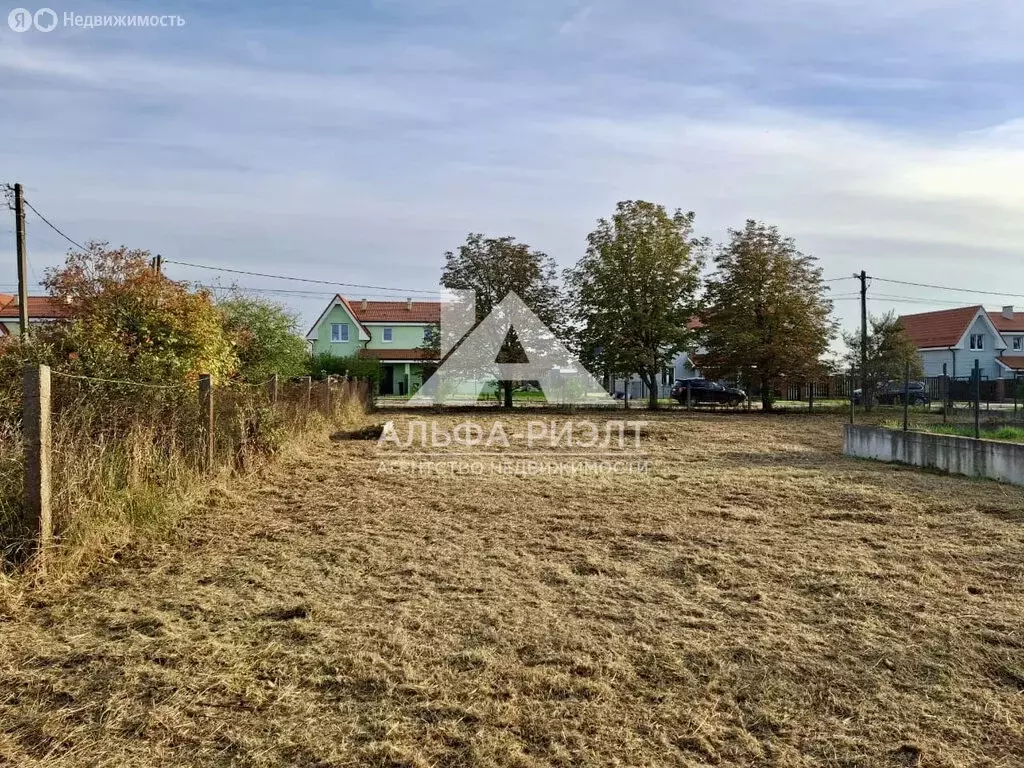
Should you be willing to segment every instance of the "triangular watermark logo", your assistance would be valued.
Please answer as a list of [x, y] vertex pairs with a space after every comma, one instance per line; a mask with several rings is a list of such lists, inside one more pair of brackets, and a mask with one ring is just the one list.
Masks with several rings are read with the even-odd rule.
[[[411, 406], [483, 404], [480, 395], [492, 389], [496, 381], [536, 382], [550, 405], [614, 405], [614, 401], [598, 381], [519, 297], [510, 291], [475, 328], [475, 291], [454, 291], [442, 302], [440, 331], [442, 364], [407, 403]], [[526, 362], [498, 362], [506, 340], [513, 331]]]

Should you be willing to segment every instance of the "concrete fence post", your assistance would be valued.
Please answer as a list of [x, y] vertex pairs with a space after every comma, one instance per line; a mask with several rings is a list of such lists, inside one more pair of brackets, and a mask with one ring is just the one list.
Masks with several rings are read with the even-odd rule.
[[24, 493], [24, 519], [26, 528], [37, 536], [37, 550], [40, 566], [45, 567], [45, 556], [52, 542], [51, 485], [51, 372], [49, 366], [30, 364], [24, 368], [23, 383], [23, 427], [25, 470]]
[[268, 399], [271, 407], [276, 407], [278, 401], [279, 383], [279, 378], [277, 373], [273, 373], [269, 378], [267, 386]]
[[214, 411], [212, 378], [211, 374], [201, 374], [199, 378], [199, 390], [200, 430], [202, 444], [201, 449], [201, 463], [203, 471], [211, 472], [214, 465]]

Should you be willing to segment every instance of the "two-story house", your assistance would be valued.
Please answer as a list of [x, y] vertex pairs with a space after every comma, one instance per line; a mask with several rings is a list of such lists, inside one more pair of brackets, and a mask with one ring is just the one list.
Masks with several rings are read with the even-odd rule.
[[423, 383], [427, 371], [438, 363], [428, 348], [430, 336], [439, 326], [441, 304], [437, 301], [387, 301], [351, 300], [337, 294], [313, 325], [306, 337], [314, 354], [328, 353], [337, 357], [357, 356], [379, 360], [382, 366], [382, 377], [379, 390], [381, 394], [407, 395], [415, 392]]
[[901, 316], [900, 320], [905, 330], [920, 352], [926, 376], [942, 376], [944, 366], [947, 374], [956, 378], [968, 377], [977, 362], [984, 379], [1011, 379], [1024, 376], [1024, 312], [1015, 312], [1013, 306], [1004, 306], [1001, 311], [988, 311], [980, 305], [960, 308]]

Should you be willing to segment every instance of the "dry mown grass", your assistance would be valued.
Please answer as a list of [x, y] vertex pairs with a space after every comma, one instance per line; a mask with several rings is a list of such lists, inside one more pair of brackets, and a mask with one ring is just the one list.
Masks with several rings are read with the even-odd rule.
[[286, 461], [257, 483], [220, 495], [172, 541], [134, 556], [70, 593], [23, 604], [0, 622], [0, 760], [29, 765], [569, 766], [573, 765], [1020, 766], [1024, 749], [1024, 490], [840, 457], [838, 417], [693, 416], [676, 413], [657, 418], [645, 432], [644, 447], [653, 457], [650, 475], [609, 478], [476, 476], [415, 477], [377, 473], [378, 457], [371, 441], [326, 442]]

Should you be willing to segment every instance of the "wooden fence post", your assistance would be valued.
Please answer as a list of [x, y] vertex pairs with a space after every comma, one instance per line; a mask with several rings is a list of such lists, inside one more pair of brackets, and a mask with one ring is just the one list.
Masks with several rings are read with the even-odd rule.
[[334, 393], [332, 385], [333, 377], [334, 376], [328, 375], [326, 381], [327, 393], [326, 391], [327, 413], [328, 419], [334, 414]]
[[212, 375], [208, 374], [201, 374], [199, 380], [200, 429], [202, 442], [202, 469], [207, 472], [211, 472], [214, 465], [214, 421]]
[[277, 373], [273, 373], [270, 377], [267, 384], [268, 392], [268, 397], [271, 407], [276, 407], [278, 400], [279, 378]]
[[808, 408], [809, 412], [813, 412], [814, 405], [815, 389], [815, 384], [813, 381], [809, 383], [808, 388], [809, 404]]
[[311, 407], [312, 393], [312, 378], [313, 377], [309, 376], [304, 377], [306, 384], [306, 412], [308, 413]]
[[45, 568], [45, 555], [52, 543], [51, 482], [51, 374], [49, 366], [29, 364], [24, 368], [23, 383], [23, 426], [25, 471], [24, 494], [24, 517], [26, 528], [38, 536], [37, 551], [40, 556], [39, 565]]

